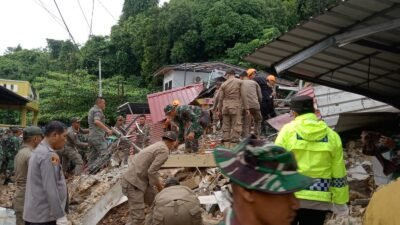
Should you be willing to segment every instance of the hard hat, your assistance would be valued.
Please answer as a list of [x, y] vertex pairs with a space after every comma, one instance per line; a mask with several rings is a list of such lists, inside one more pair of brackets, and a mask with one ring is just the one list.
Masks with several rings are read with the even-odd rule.
[[258, 71], [255, 70], [257, 69], [251, 68], [247, 70], [247, 76], [249, 76]]
[[180, 101], [176, 99], [174, 101], [173, 99], [172, 105], [175, 106], [179, 106], [180, 105]]
[[276, 79], [274, 75], [268, 75], [267, 78], [268, 81], [272, 81], [276, 82]]

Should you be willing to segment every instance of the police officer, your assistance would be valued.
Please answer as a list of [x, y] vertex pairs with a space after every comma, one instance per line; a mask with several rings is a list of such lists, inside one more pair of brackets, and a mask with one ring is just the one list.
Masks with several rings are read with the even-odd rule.
[[241, 92], [242, 81], [236, 78], [234, 70], [228, 70], [225, 75], [227, 79], [221, 86], [219, 91], [218, 110], [222, 114], [223, 122], [222, 129], [223, 133], [223, 137], [222, 142], [227, 146], [234, 145], [238, 143], [240, 139], [242, 128], [242, 101], [244, 97], [244, 93]]
[[196, 195], [192, 190], [185, 186], [180, 185], [176, 178], [171, 177], [166, 180], [165, 187], [162, 191], [157, 194], [153, 203], [151, 209], [149, 213], [146, 217], [146, 225], [203, 225], [202, 221], [201, 208], [200, 203]]
[[122, 193], [128, 197], [129, 212], [129, 216], [127, 224], [132, 225], [141, 225], [145, 220], [144, 210], [145, 208], [145, 204], [150, 206], [154, 199], [156, 191], [161, 191], [163, 187], [160, 181], [158, 171], [168, 158], [170, 152], [176, 148], [176, 144], [177, 136], [175, 132], [171, 131], [166, 131], [162, 137], [162, 140], [151, 145], [141, 151], [133, 158], [133, 162], [128, 168], [127, 172], [123, 176], [121, 180]]
[[74, 175], [80, 175], [84, 163], [81, 155], [79, 152], [80, 149], [88, 147], [88, 143], [82, 142], [81, 141], [79, 137], [80, 132], [81, 133], [86, 133], [84, 130], [80, 129], [80, 118], [76, 117], [75, 117], [71, 119], [71, 127], [68, 128], [67, 133], [67, 137], [66, 142], [63, 153], [62, 154], [63, 169], [66, 173], [69, 169], [71, 162], [74, 168], [73, 171]]
[[296, 96], [291, 99], [290, 105], [291, 111], [295, 118], [293, 121], [287, 124], [281, 129], [274, 144], [281, 146], [294, 153], [298, 162], [299, 172], [319, 180], [307, 189], [296, 192], [296, 196], [300, 201], [300, 208], [293, 225], [323, 225], [328, 211], [333, 211], [332, 206], [340, 212], [348, 211], [347, 204], [349, 197], [349, 187], [347, 183], [346, 169], [343, 157], [343, 152], [341, 140], [338, 134], [328, 127], [324, 121], [318, 119], [314, 111], [314, 107], [313, 98], [308, 96]]
[[16, 190], [14, 195], [13, 204], [16, 216], [16, 225], [24, 225], [23, 214], [25, 195], [26, 186], [28, 170], [28, 166], [29, 160], [32, 154], [32, 151], [38, 146], [42, 139], [42, 131], [39, 127], [33, 126], [29, 126], [31, 127], [26, 127], [23, 131], [23, 144], [21, 149], [20, 149], [15, 157], [14, 164], [15, 162], [15, 182]]
[[89, 155], [88, 161], [89, 165], [93, 164], [93, 163], [98, 157], [107, 153], [107, 142], [105, 138], [105, 134], [112, 135], [113, 132], [105, 125], [105, 117], [103, 112], [106, 106], [106, 100], [102, 97], [97, 97], [95, 104], [90, 110], [88, 114], [89, 134], [88, 139], [88, 143], [91, 149]]
[[294, 195], [294, 192], [308, 187], [313, 183], [313, 179], [298, 173], [296, 170], [296, 161], [293, 154], [278, 146], [268, 145], [262, 141], [248, 138], [239, 144], [240, 148], [235, 151], [228, 149], [218, 147], [213, 153], [217, 164], [223, 174], [229, 178], [231, 182], [231, 191], [232, 205], [227, 211], [225, 218], [221, 225], [252, 225], [256, 224], [263, 225], [290, 225], [294, 218], [299, 205], [298, 201]]
[[167, 105], [164, 109], [165, 115], [173, 122], [178, 125], [178, 137], [179, 143], [185, 143], [185, 151], [190, 152], [197, 152], [199, 149], [199, 144], [198, 140], [203, 133], [203, 129], [208, 126], [210, 122], [210, 118], [208, 113], [202, 111], [200, 107], [196, 106], [188, 105], [181, 105], [177, 106]]
[[45, 126], [44, 137], [42, 141], [33, 152], [29, 161], [25, 200], [23, 218], [27, 225], [35, 224], [58, 225], [68, 224], [65, 211], [67, 200], [67, 188], [61, 165], [59, 156], [55, 151], [63, 148], [66, 140], [67, 130], [65, 125], [58, 121], [51, 121]]

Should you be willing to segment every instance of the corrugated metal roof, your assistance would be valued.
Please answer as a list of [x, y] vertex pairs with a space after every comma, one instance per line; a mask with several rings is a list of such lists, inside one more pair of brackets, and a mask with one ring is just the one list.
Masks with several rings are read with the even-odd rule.
[[177, 88], [162, 92], [151, 94], [147, 96], [148, 102], [149, 104], [152, 121], [157, 122], [162, 121], [165, 117], [164, 108], [169, 104], [171, 104], [173, 100], [178, 99], [181, 105], [186, 105], [193, 101], [199, 94], [203, 89], [203, 84], [197, 84], [195, 85], [191, 85]]
[[214, 70], [216, 69], [220, 70], [225, 71], [229, 69], [233, 69], [238, 74], [243, 71], [247, 69], [242, 67], [221, 62], [199, 62], [197, 63], [185, 63], [181, 64], [169, 65], [162, 67], [153, 74], [153, 76], [156, 76], [165, 74], [172, 70], [182, 71], [186, 71], [201, 72], [210, 73]]
[[399, 41], [400, 31], [400, 0], [343, 0], [336, 6], [331, 8], [321, 15], [315, 17], [291, 30], [265, 46], [259, 48], [245, 58], [246, 61], [266, 66], [266, 70], [273, 73], [278, 72], [280, 76], [290, 76], [355, 93], [361, 94], [380, 101], [385, 102], [400, 109], [400, 45]]

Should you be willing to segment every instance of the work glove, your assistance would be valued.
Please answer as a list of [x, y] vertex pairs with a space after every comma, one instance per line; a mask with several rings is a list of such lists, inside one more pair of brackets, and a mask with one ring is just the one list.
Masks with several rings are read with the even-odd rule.
[[349, 216], [349, 209], [347, 205], [348, 204], [333, 204], [332, 211], [335, 214], [340, 217], [345, 217]]
[[59, 218], [56, 220], [56, 225], [69, 225], [70, 224], [66, 216]]

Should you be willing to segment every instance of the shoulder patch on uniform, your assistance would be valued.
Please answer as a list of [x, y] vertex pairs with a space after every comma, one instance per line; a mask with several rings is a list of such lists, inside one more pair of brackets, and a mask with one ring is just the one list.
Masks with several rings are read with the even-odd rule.
[[51, 163], [55, 166], [61, 165], [60, 164], [60, 160], [59, 156], [55, 153], [54, 152], [51, 156]]

